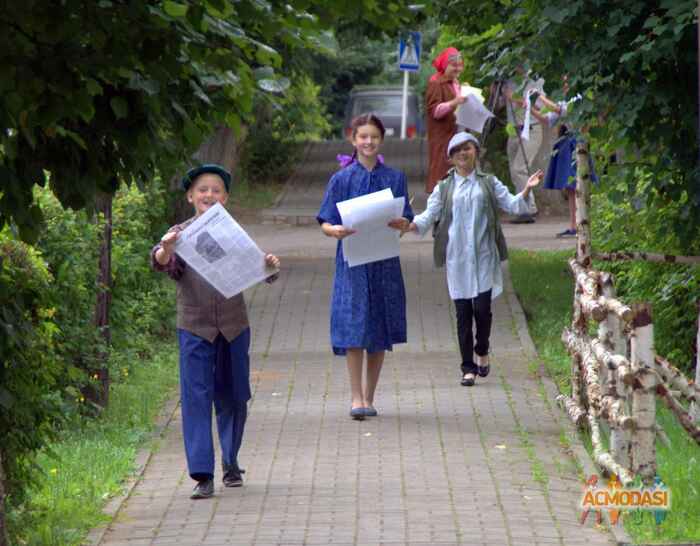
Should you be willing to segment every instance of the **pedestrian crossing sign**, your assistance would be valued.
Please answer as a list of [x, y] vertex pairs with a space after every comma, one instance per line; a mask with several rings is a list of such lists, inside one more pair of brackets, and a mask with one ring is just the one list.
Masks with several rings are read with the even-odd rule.
[[416, 31], [408, 31], [400, 38], [398, 59], [399, 63], [399, 69], [403, 71], [410, 71], [414, 72], [418, 71], [420, 67], [421, 39], [421, 33]]

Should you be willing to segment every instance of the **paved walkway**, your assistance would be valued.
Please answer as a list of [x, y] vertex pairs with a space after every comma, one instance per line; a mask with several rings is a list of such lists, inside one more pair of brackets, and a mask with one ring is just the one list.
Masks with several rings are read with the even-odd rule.
[[[240, 462], [246, 469], [244, 488], [224, 489], [218, 474], [215, 498], [192, 502], [189, 497], [193, 484], [186, 473], [179, 410], [166, 430], [159, 449], [100, 542], [101, 546], [346, 545], [378, 546], [479, 545], [614, 545], [612, 536], [594, 526], [591, 517], [583, 527], [577, 520], [581, 484], [575, 465], [561, 441], [563, 415], [553, 404], [549, 393], [531, 372], [532, 353], [518, 334], [522, 312], [512, 292], [494, 300], [492, 374], [472, 388], [461, 387], [452, 308], [445, 285], [444, 272], [433, 269], [431, 240], [408, 235], [402, 239], [402, 261], [408, 297], [409, 342], [387, 354], [376, 401], [380, 416], [360, 422], [349, 419], [349, 389], [344, 359], [331, 356], [328, 311], [333, 272], [334, 241], [323, 237], [316, 226], [246, 225], [261, 247], [280, 256], [284, 267], [278, 283], [255, 287], [247, 296], [253, 333], [252, 358], [254, 393]], [[512, 243], [530, 248], [572, 246], [574, 241], [556, 241], [551, 236], [563, 223], [551, 221], [507, 229]]]

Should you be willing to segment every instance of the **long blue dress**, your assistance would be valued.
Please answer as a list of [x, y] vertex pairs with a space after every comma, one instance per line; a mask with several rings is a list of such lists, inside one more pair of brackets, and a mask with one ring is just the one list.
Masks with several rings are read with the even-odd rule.
[[[405, 290], [401, 270], [400, 259], [396, 257], [350, 268], [344, 259], [341, 241], [338, 241], [336, 253], [334, 286], [331, 304], [331, 342], [334, 354], [343, 356], [348, 348], [362, 348], [371, 353], [392, 349], [392, 344], [405, 343], [407, 339]], [[405, 197], [403, 216], [412, 221], [413, 213], [408, 200], [406, 178], [403, 173], [379, 163], [369, 172], [358, 162], [354, 162], [333, 175], [329, 182], [317, 218], [319, 224], [327, 222], [335, 226], [342, 223], [336, 203], [388, 188], [392, 191], [394, 197]]]
[[[576, 185], [576, 154], [575, 154], [577, 139], [574, 135], [567, 133], [556, 141], [553, 147], [553, 150], [544, 181], [543, 188], [548, 189], [562, 190], [565, 189], [575, 189]], [[591, 157], [589, 155], [589, 166], [591, 179], [594, 183], [598, 182], [594, 169]]]

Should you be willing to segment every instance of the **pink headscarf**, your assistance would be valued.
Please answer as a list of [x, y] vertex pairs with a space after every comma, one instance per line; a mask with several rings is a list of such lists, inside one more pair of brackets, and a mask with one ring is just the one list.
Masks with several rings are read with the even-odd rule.
[[441, 52], [433, 61], [432, 64], [435, 68], [437, 72], [431, 76], [430, 81], [435, 81], [443, 75], [450, 61], [457, 57], [461, 57], [460, 51], [453, 47], [448, 47]]

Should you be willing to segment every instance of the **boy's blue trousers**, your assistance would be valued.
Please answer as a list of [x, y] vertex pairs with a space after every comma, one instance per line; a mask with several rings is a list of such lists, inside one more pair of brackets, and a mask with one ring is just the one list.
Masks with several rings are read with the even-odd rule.
[[247, 414], [247, 402], [251, 397], [249, 378], [249, 363], [250, 329], [248, 328], [229, 343], [220, 333], [212, 343], [185, 330], [178, 329], [180, 353], [180, 387], [184, 442], [189, 474], [195, 480], [210, 478], [214, 476], [215, 460], [212, 429], [212, 403], [215, 408], [223, 464], [228, 466], [237, 465], [237, 456], [241, 445]]

